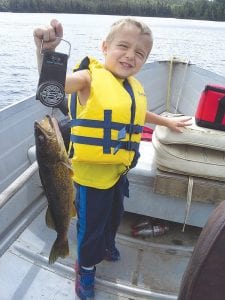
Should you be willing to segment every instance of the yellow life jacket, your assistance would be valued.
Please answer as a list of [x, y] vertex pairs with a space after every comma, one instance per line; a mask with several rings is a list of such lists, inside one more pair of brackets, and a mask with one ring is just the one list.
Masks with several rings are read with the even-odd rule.
[[104, 68], [102, 64], [93, 59], [86, 57], [75, 71], [82, 69], [89, 69], [91, 77], [91, 88], [90, 95], [85, 106], [80, 106], [76, 93], [69, 96], [69, 109], [71, 120], [71, 146], [73, 154], [72, 161], [97, 164], [123, 164], [130, 169], [134, 158], [137, 160], [138, 152], [142, 129], [144, 124], [147, 105], [146, 97], [142, 86], [134, 77], [129, 77], [124, 83], [110, 72]]

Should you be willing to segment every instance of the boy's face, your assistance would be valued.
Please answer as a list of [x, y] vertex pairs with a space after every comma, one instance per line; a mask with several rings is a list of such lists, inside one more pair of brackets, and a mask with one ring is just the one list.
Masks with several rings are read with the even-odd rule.
[[145, 62], [150, 52], [152, 47], [152, 43], [149, 35], [145, 34], [141, 34], [140, 29], [134, 25], [129, 24], [124, 26], [121, 30], [115, 33], [112, 41], [104, 41], [102, 47], [103, 53], [105, 56], [105, 68], [111, 72], [117, 77], [123, 79], [128, 77], [137, 73]]

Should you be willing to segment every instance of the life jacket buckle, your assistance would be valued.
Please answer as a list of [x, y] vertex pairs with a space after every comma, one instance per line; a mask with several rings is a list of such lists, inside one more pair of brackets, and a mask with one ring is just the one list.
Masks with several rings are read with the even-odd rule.
[[114, 155], [119, 151], [121, 147], [121, 143], [118, 143], [114, 149], [113, 154]]
[[126, 132], [126, 127], [123, 127], [120, 131], [119, 129], [118, 136], [118, 140], [121, 140], [125, 138], [126, 136], [127, 130]]

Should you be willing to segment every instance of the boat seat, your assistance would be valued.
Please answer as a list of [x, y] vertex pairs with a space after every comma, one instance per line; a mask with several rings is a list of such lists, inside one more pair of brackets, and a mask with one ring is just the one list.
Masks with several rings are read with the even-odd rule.
[[153, 190], [157, 194], [166, 195], [172, 197], [177, 197], [182, 199], [186, 199], [186, 204], [183, 231], [187, 222], [192, 201], [217, 204], [224, 200], [225, 186], [225, 132], [201, 127], [197, 126], [193, 117], [193, 124], [184, 128], [182, 133], [176, 133], [163, 126], [156, 126], [152, 139], [152, 143], [154, 148], [154, 159], [157, 167]]
[[211, 214], [198, 239], [193, 252], [183, 276], [180, 287], [180, 290], [178, 300], [225, 300], [225, 222], [225, 201], [223, 201]]
[[183, 133], [180, 134], [173, 132], [166, 127], [162, 126], [156, 126], [153, 136], [152, 141], [155, 152], [155, 160], [158, 168], [164, 171], [169, 171], [171, 172], [185, 174], [193, 176], [210, 178], [211, 179], [224, 181], [225, 167], [225, 132], [201, 127], [197, 126], [193, 117], [193, 125], [187, 127], [183, 129]]

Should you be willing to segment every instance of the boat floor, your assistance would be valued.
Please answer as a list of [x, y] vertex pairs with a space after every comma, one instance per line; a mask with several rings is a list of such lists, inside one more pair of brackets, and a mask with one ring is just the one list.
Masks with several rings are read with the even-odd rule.
[[[121, 299], [177, 299], [177, 295], [181, 279], [193, 249], [193, 247], [200, 233], [201, 229], [196, 227], [187, 226], [184, 234], [181, 230], [183, 225], [176, 223], [169, 223], [170, 230], [163, 236], [150, 238], [133, 238], [131, 235], [131, 226], [141, 221], [146, 217], [129, 213], [125, 213], [124, 217], [117, 236], [117, 246], [121, 254], [121, 260], [117, 262], [110, 262], [104, 261], [97, 266], [96, 283], [96, 299], [103, 300], [107, 299], [112, 300]], [[48, 256], [52, 245], [56, 237], [56, 233], [45, 225], [45, 208], [38, 216], [25, 230], [10, 247], [0, 259], [0, 274], [1, 300], [36, 299], [56, 300], [71, 299], [76, 299], [74, 295], [74, 262], [76, 258], [76, 218], [72, 221], [69, 232], [70, 252], [70, 256], [65, 259], [60, 259], [53, 265], [48, 265]]]

